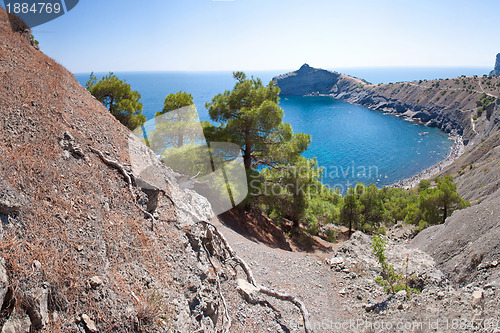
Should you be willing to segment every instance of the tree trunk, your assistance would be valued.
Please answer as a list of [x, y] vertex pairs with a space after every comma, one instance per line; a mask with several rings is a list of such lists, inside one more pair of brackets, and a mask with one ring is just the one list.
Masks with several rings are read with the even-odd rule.
[[447, 205], [444, 205], [443, 212], [443, 218], [442, 223], [444, 224], [447, 217], [447, 213], [448, 209]]
[[251, 168], [251, 156], [252, 152], [249, 135], [246, 131], [244, 136], [245, 138], [245, 146], [243, 159], [244, 161], [244, 166], [247, 171], [249, 171]]

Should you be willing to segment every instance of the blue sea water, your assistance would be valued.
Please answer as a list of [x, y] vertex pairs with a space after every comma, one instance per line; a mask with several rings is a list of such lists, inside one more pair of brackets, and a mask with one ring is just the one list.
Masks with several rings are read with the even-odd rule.
[[[307, 97], [283, 96], [280, 103], [285, 113], [284, 121], [291, 124], [295, 132], [303, 132], [311, 135], [312, 141], [310, 147], [305, 153], [306, 157], [316, 157], [320, 166], [324, 167], [323, 182], [344, 192], [347, 187], [360, 181], [366, 184], [373, 183], [380, 187], [408, 178], [431, 166], [446, 157], [452, 145], [447, 135], [439, 130], [425, 127], [388, 115], [328, 97]], [[141, 101], [144, 105], [143, 114], [149, 119], [154, 118], [155, 113], [162, 110], [165, 96], [181, 90], [192, 94], [201, 120], [210, 120], [205, 105], [217, 94], [233, 88], [234, 82], [231, 72], [124, 72], [115, 74], [128, 83], [142, 95]], [[372, 83], [381, 83], [425, 79], [450, 78], [462, 75], [479, 75], [488, 74], [489, 68], [356, 68], [336, 69], [337, 71], [363, 78]], [[264, 72], [247, 72], [247, 75], [261, 78], [265, 83], [286, 71], [268, 71]], [[75, 74], [78, 81], [84, 86], [89, 77], [89, 73]], [[96, 77], [100, 78], [106, 73], [96, 73]], [[423, 132], [429, 132], [424, 135], [419, 135]]]

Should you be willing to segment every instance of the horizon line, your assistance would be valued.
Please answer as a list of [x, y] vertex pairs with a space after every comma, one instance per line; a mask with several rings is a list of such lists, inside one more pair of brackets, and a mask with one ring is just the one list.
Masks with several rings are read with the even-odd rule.
[[[210, 69], [192, 70], [161, 69], [155, 70], [150, 69], [146, 70], [124, 70], [88, 71], [71, 72], [75, 74], [102, 73], [157, 73], [161, 72], [190, 73], [221, 73], [244, 72], [271, 72], [282, 71], [285, 73], [298, 70], [299, 68], [293, 70], [289, 69], [235, 69], [237, 70], [224, 69], [208, 70]], [[490, 68], [490, 71], [493, 70], [494, 66], [452, 66], [448, 65], [444, 66], [433, 65], [431, 66], [345, 66], [333, 68], [331, 67], [319, 67], [311, 66], [309, 67], [333, 71], [337, 71], [340, 69], [387, 69], [389, 68], [394, 69], [463, 69], [483, 69]]]

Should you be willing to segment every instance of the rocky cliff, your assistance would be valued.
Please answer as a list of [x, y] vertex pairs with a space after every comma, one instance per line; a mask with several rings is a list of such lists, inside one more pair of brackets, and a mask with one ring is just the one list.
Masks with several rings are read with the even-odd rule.
[[410, 248], [417, 248], [428, 252], [438, 264], [439, 268], [454, 282], [459, 285], [466, 285], [475, 281], [481, 281], [483, 284], [500, 288], [500, 191], [498, 191], [479, 204], [464, 210], [457, 211], [447, 219], [445, 224], [429, 227], [418, 234], [410, 243]]
[[281, 90], [281, 95], [296, 95], [301, 96], [305, 95], [318, 94], [324, 95], [334, 93], [334, 87], [340, 82], [342, 82], [346, 79], [341, 74], [321, 69], [317, 69], [309, 66], [308, 64], [304, 64], [300, 69], [294, 72], [287, 73], [274, 78], [275, 82], [279, 82], [279, 86]]
[[391, 113], [404, 118], [422, 123], [431, 127], [437, 127], [448, 133], [456, 133], [464, 136], [466, 141], [475, 136], [470, 119], [474, 116], [477, 107], [476, 102], [481, 99], [483, 93], [497, 97], [500, 90], [500, 80], [496, 78], [487, 79], [475, 77], [463, 77], [455, 79], [406, 82], [373, 85], [363, 80], [334, 72], [312, 68], [304, 64], [299, 70], [276, 77], [272, 80], [281, 88], [281, 95], [327, 95], [350, 102], [362, 105], [375, 110]]
[[498, 53], [496, 57], [496, 60], [494, 70], [490, 72], [490, 75], [500, 75], [500, 53]]

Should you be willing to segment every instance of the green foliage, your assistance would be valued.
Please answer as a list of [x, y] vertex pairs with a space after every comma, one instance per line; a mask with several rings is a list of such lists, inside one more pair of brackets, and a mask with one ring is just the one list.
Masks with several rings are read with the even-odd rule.
[[31, 36], [30, 35], [32, 41], [34, 42], [36, 46], [39, 46], [39, 41], [35, 39], [34, 35], [32, 33]]
[[103, 77], [99, 82], [92, 72], [86, 84], [87, 90], [109, 110], [120, 122], [131, 130], [133, 130], [142, 125], [146, 122], [146, 117], [142, 113], [143, 104], [139, 102], [141, 95], [136, 91], [131, 90], [130, 85], [119, 79], [112, 73], [110, 72], [107, 76]]
[[310, 142], [310, 136], [302, 133], [294, 134], [290, 125], [282, 122], [283, 110], [278, 106], [279, 96], [279, 88], [272, 82], [265, 86], [260, 79], [248, 78], [241, 72], [236, 72], [232, 74], [237, 81], [232, 91], [227, 91], [214, 97], [211, 103], [206, 104], [211, 119], [222, 124], [217, 128], [210, 128], [207, 124], [207, 132], [215, 136], [221, 135], [231, 138], [232, 142], [238, 144], [242, 149], [245, 168], [249, 171], [259, 166], [274, 166], [278, 164], [287, 164], [300, 156], [307, 148]]
[[484, 91], [480, 99], [476, 101], [477, 111], [477, 117], [481, 117], [483, 111], [487, 109], [487, 117], [488, 119], [491, 115], [492, 109], [487, 107], [496, 100], [495, 97], [487, 95]]
[[386, 231], [385, 227], [381, 226], [382, 227], [379, 227], [376, 231], [377, 234], [382, 235], [386, 235]]
[[174, 111], [194, 104], [193, 98], [191, 94], [181, 91], [174, 94], [167, 95], [164, 101], [164, 107], [162, 111], [156, 113], [156, 117], [171, 111]]
[[150, 135], [150, 141], [154, 143], [152, 149], [155, 151], [175, 147], [179, 148], [189, 144], [193, 145], [197, 142], [203, 139], [197, 112], [193, 102], [193, 97], [187, 93], [180, 91], [178, 93], [170, 94], [165, 98], [163, 111], [156, 113], [155, 118], [156, 124], [155, 129]]
[[355, 227], [359, 221], [361, 216], [361, 209], [359, 201], [358, 196], [354, 188], [350, 187], [347, 192], [343, 198], [343, 203], [340, 210], [340, 221], [349, 228], [349, 238], [352, 233], [353, 227]]
[[408, 206], [408, 212], [405, 218], [405, 222], [422, 226], [420, 223], [422, 220], [431, 225], [434, 224], [444, 223], [445, 219], [454, 211], [458, 209], [462, 209], [470, 205], [470, 204], [461, 198], [456, 190], [456, 184], [454, 184], [452, 176], [446, 176], [444, 177], [435, 179], [436, 187], [430, 187], [430, 182], [420, 183], [418, 201], [413, 203]]
[[408, 258], [405, 261], [404, 265], [406, 269], [405, 275], [397, 274], [393, 266], [388, 263], [385, 253], [385, 242], [381, 236], [375, 235], [373, 238], [373, 242], [371, 246], [373, 254], [376, 256], [377, 260], [381, 266], [382, 271], [380, 276], [376, 278], [376, 282], [383, 286], [386, 292], [394, 294], [401, 290], [405, 290], [409, 296], [413, 293], [420, 293], [417, 289], [410, 287], [409, 282], [413, 277], [408, 276], [407, 272]]
[[437, 183], [438, 197], [438, 204], [442, 211], [442, 223], [444, 223], [445, 219], [452, 214], [452, 212], [458, 209], [462, 209], [471, 205], [469, 203], [460, 197], [456, 189], [456, 185], [453, 181], [453, 176], [446, 176], [442, 178], [436, 178], [435, 182]]
[[380, 222], [384, 219], [385, 215], [385, 211], [382, 198], [381, 193], [375, 185], [373, 183], [364, 189], [363, 193], [359, 196], [359, 200], [361, 205], [361, 213], [364, 218], [364, 220], [370, 222], [371, 224], [375, 224]]
[[423, 179], [425, 180], [421, 180], [418, 187], [418, 191], [419, 193], [428, 189], [431, 187], [431, 183], [430, 180], [429, 180]]
[[294, 134], [290, 125], [282, 122], [283, 111], [279, 106], [279, 88], [272, 82], [264, 86], [260, 79], [248, 78], [241, 72], [232, 73], [237, 82], [232, 91], [227, 91], [214, 97], [211, 102], [206, 104], [211, 120], [221, 123], [217, 127], [207, 123], [203, 124], [205, 136], [210, 141], [229, 141], [238, 145], [243, 153], [243, 162], [248, 175], [250, 196], [246, 203], [260, 199], [259, 203], [269, 207], [268, 201], [276, 200], [275, 214], [289, 218], [294, 222], [294, 226], [298, 226], [299, 221], [307, 215], [308, 200], [312, 195], [309, 191], [312, 185], [323, 186], [319, 181], [321, 171], [316, 162], [305, 159], [301, 155], [307, 148], [310, 142], [310, 136], [302, 133]]
[[429, 226], [429, 225], [426, 221], [422, 220], [420, 220], [420, 221], [417, 228], [415, 229], [415, 233], [417, 233], [423, 230]]
[[[237, 144], [243, 153], [243, 160], [248, 177], [250, 195], [244, 204], [257, 206], [279, 225], [285, 219], [292, 221], [294, 231], [302, 224], [310, 234], [317, 235], [325, 224], [334, 223], [343, 224], [349, 228], [350, 235], [356, 227], [368, 233], [385, 234], [386, 228], [400, 221], [418, 225], [417, 229], [421, 230], [429, 225], [440, 223], [456, 209], [464, 208], [468, 204], [459, 197], [451, 176], [435, 180], [435, 186], [428, 180], [422, 181], [417, 189], [387, 188], [378, 189], [374, 184], [367, 186], [358, 183], [355, 188], [350, 187], [344, 196], [321, 183], [322, 171], [315, 159], [308, 159], [300, 155], [309, 146], [310, 136], [300, 133], [294, 134], [290, 125], [282, 122], [283, 110], [278, 106], [280, 89], [271, 82], [267, 85], [263, 85], [261, 79], [249, 78], [243, 73], [237, 72], [232, 74], [236, 80], [233, 90], [219, 94], [206, 104], [211, 120], [220, 124], [215, 126], [207, 122], [202, 124], [204, 135], [208, 141], [228, 141]], [[191, 103], [192, 99], [190, 95], [181, 92], [167, 96], [164, 111]], [[334, 235], [324, 236], [331, 239]], [[439, 80], [433, 84], [439, 86]]]
[[300, 221], [307, 222], [311, 233], [317, 234], [318, 228], [318, 223], [323, 223], [326, 221], [332, 221], [338, 213], [334, 207], [332, 210], [332, 202], [338, 201], [340, 198], [339, 194], [334, 192], [320, 182], [322, 169], [318, 167], [316, 159], [307, 159], [301, 156], [292, 163], [277, 165], [271, 168], [264, 168], [259, 175], [261, 183], [261, 190], [263, 195], [259, 196], [258, 201], [265, 211], [272, 212], [274, 216], [281, 218], [286, 218], [294, 222], [294, 227], [298, 227]]

